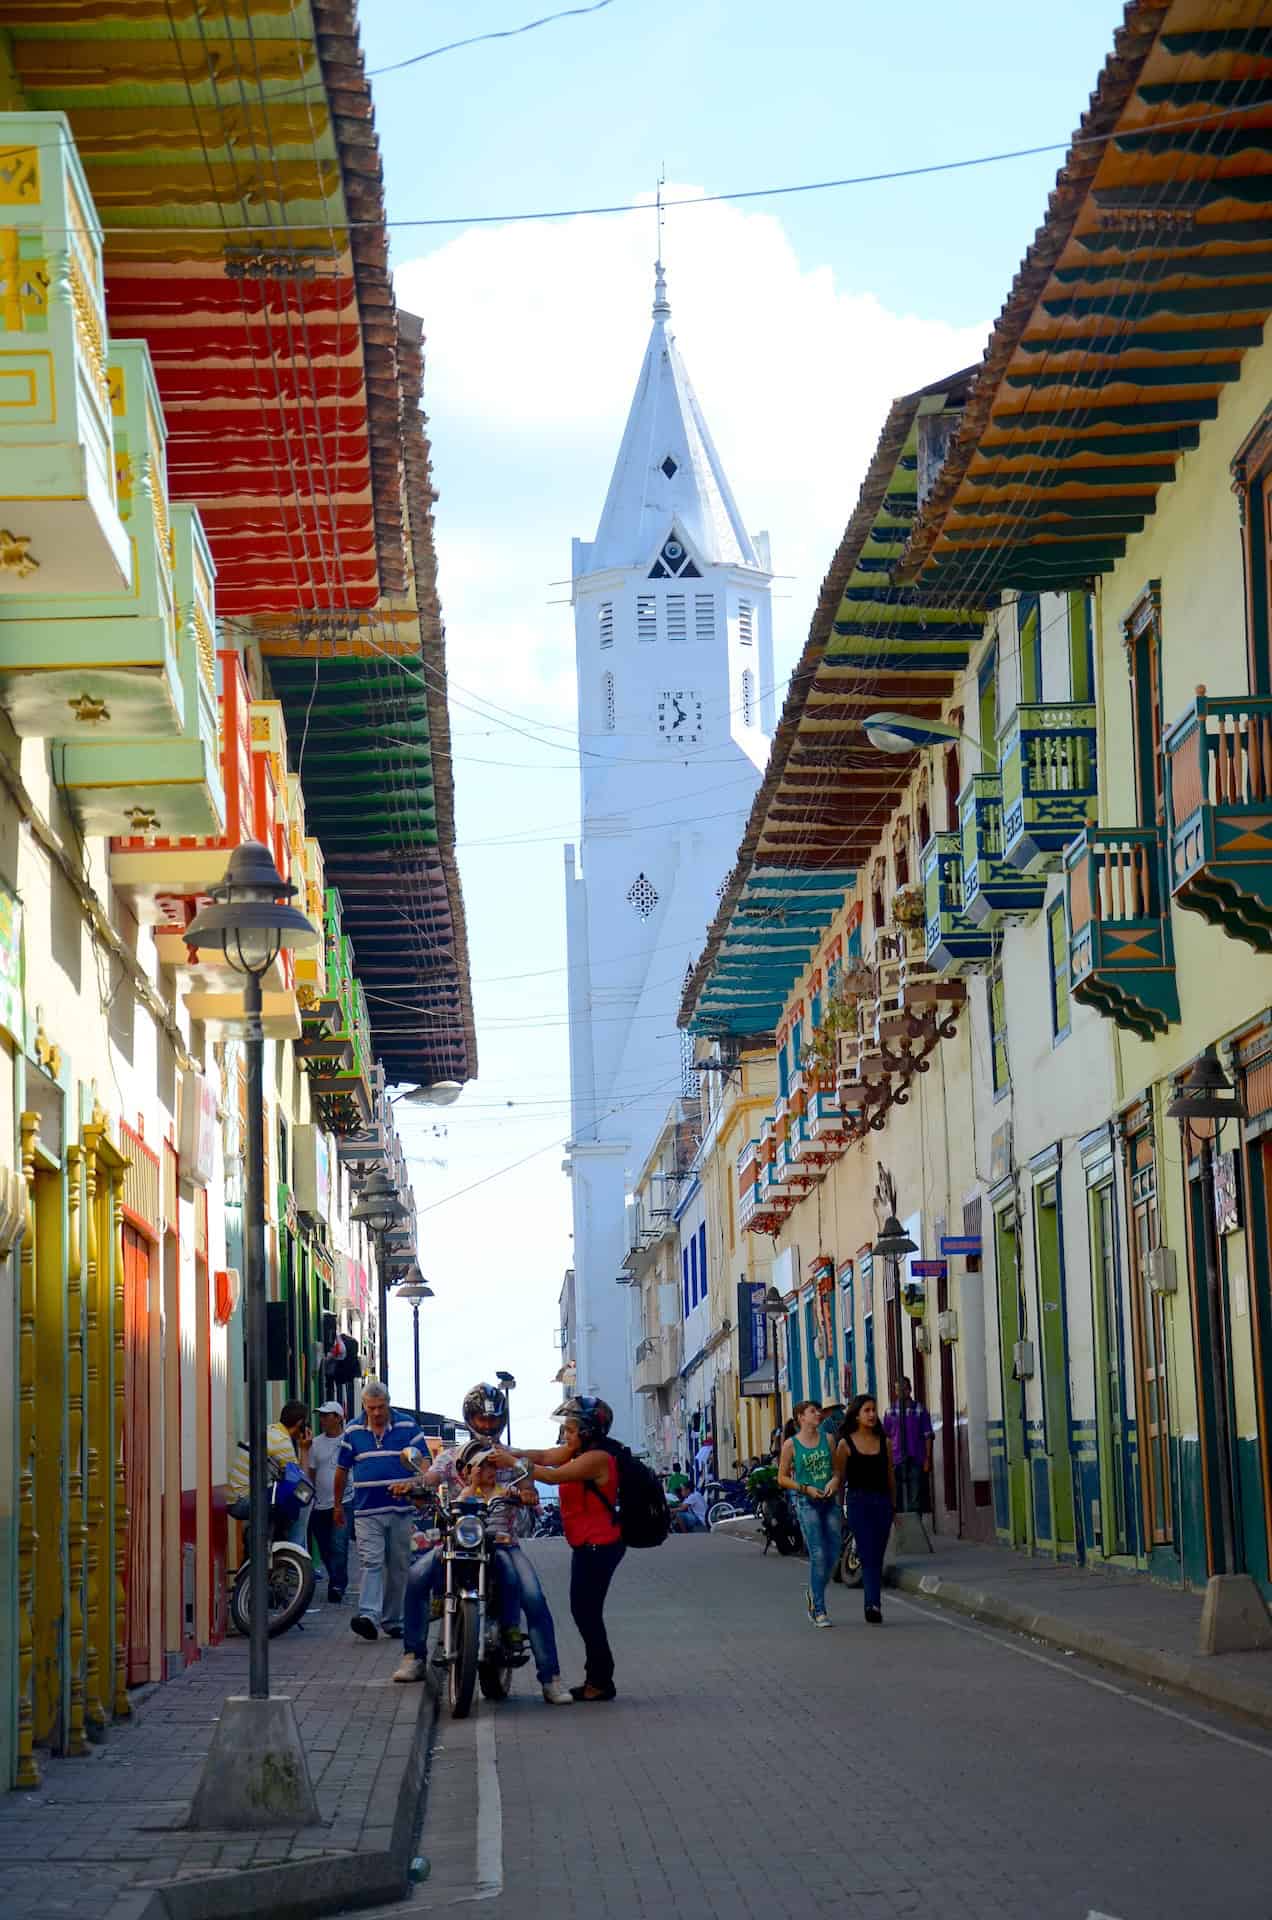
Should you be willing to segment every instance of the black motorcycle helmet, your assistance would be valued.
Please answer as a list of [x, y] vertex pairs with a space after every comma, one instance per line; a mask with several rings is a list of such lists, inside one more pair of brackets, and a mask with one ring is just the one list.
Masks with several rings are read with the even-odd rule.
[[474, 1437], [467, 1441], [456, 1453], [455, 1464], [457, 1471], [462, 1474], [466, 1474], [481, 1461], [489, 1457], [491, 1450], [490, 1442], [485, 1437]]
[[587, 1444], [605, 1440], [609, 1434], [613, 1419], [612, 1408], [598, 1396], [578, 1395], [568, 1399], [555, 1409], [553, 1417], [563, 1421], [572, 1420], [577, 1424], [581, 1439]]
[[488, 1441], [496, 1440], [506, 1424], [508, 1409], [507, 1395], [500, 1385], [483, 1382], [472, 1387], [465, 1396], [462, 1406], [463, 1422], [473, 1435], [482, 1436]]

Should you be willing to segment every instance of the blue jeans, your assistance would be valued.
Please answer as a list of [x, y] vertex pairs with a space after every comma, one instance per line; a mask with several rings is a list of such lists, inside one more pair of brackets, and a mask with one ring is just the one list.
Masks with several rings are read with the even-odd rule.
[[[559, 1675], [560, 1669], [552, 1615], [534, 1567], [519, 1548], [498, 1547], [495, 1556], [498, 1573], [499, 1622], [502, 1630], [516, 1628], [524, 1609], [538, 1679], [543, 1684]], [[407, 1652], [426, 1659], [433, 1597], [444, 1593], [444, 1564], [436, 1548], [422, 1555], [408, 1574], [404, 1608], [404, 1647]]]
[[809, 1554], [809, 1584], [814, 1612], [820, 1614], [826, 1612], [826, 1585], [833, 1572], [840, 1551], [842, 1531], [842, 1516], [837, 1495], [823, 1500], [812, 1500], [802, 1494], [797, 1494], [795, 1500], [797, 1517]]
[[349, 1533], [347, 1523], [339, 1527], [335, 1527], [332, 1508], [322, 1510], [310, 1509], [310, 1553], [317, 1547], [327, 1574], [329, 1598], [334, 1599], [343, 1595], [348, 1583]]
[[412, 1511], [403, 1509], [381, 1509], [368, 1512], [355, 1512], [355, 1534], [361, 1568], [359, 1595], [359, 1613], [384, 1626], [396, 1626], [402, 1622], [403, 1593], [410, 1561], [414, 1516]]
[[881, 1600], [883, 1562], [892, 1526], [894, 1510], [890, 1496], [883, 1492], [853, 1492], [848, 1496], [848, 1521], [853, 1533], [862, 1570], [864, 1604], [866, 1608], [880, 1608]]

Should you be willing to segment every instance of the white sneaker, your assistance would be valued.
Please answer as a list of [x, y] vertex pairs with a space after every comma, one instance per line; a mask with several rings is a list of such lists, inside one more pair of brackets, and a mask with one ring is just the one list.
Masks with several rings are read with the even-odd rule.
[[814, 1614], [814, 1625], [818, 1628], [822, 1628], [827, 1629], [832, 1627], [833, 1623], [828, 1615], [825, 1612]]
[[558, 1675], [542, 1685], [542, 1694], [546, 1703], [552, 1706], [573, 1704], [572, 1695]]
[[392, 1675], [393, 1680], [400, 1683], [423, 1682], [427, 1675], [427, 1663], [425, 1659], [416, 1655], [407, 1654]]

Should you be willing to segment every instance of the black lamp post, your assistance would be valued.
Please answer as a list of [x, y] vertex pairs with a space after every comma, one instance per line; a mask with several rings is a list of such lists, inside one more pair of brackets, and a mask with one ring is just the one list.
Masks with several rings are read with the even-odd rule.
[[371, 1234], [375, 1243], [378, 1286], [379, 1332], [379, 1365], [384, 1384], [388, 1387], [387, 1303], [389, 1255], [386, 1243], [389, 1231], [407, 1216], [407, 1212], [386, 1169], [378, 1165], [371, 1173], [350, 1216], [352, 1221], [364, 1225]]
[[[1236, 1534], [1234, 1472], [1227, 1399], [1229, 1370], [1226, 1325], [1221, 1285], [1216, 1202], [1215, 1149], [1224, 1120], [1247, 1118], [1242, 1098], [1228, 1080], [1212, 1047], [1193, 1063], [1167, 1108], [1168, 1116], [1180, 1121], [1186, 1160], [1191, 1142], [1199, 1158], [1206, 1294], [1210, 1334], [1209, 1352], [1216, 1446], [1219, 1468], [1219, 1509], [1223, 1575], [1236, 1572]], [[1195, 1136], [1191, 1130], [1196, 1122], [1210, 1122]]]
[[504, 1370], [497, 1370], [496, 1377], [504, 1390], [507, 1408], [505, 1434], [506, 1443], [511, 1446], [510, 1404], [512, 1391], [516, 1388], [517, 1382], [512, 1373]]
[[785, 1302], [775, 1286], [770, 1285], [763, 1303], [762, 1310], [770, 1324], [773, 1352], [773, 1384], [774, 1420], [779, 1439], [779, 1456], [782, 1423], [779, 1375], [779, 1327], [786, 1314]]
[[904, 1368], [904, 1357], [901, 1347], [899, 1293], [899, 1264], [902, 1259], [918, 1251], [916, 1244], [904, 1230], [896, 1214], [888, 1216], [872, 1248], [872, 1254], [885, 1260], [893, 1291], [892, 1296], [897, 1305], [895, 1316], [888, 1316], [895, 1328], [897, 1379], [895, 1384], [898, 1391]]
[[[293, 1804], [274, 1803], [281, 1821], [313, 1806], [313, 1795], [290, 1703], [269, 1700], [269, 1529], [267, 1439], [265, 1201], [262, 980], [282, 949], [307, 950], [317, 945], [320, 935], [305, 915], [289, 903], [297, 888], [283, 880], [267, 847], [252, 840], [233, 850], [222, 882], [211, 890], [212, 903], [187, 926], [185, 937], [189, 947], [223, 952], [227, 965], [244, 979], [247, 1129], [244, 1192], [245, 1334], [249, 1464], [249, 1696], [242, 1708], [262, 1708], [255, 1716], [223, 1714], [192, 1816], [196, 1824], [260, 1824], [261, 1795], [252, 1816], [253, 1764], [268, 1770], [281, 1751], [292, 1762]], [[243, 1758], [250, 1742], [242, 1721], [254, 1717], [261, 1729], [251, 1747], [259, 1759], [248, 1765]], [[241, 1743], [237, 1768], [234, 1757], [235, 1738]]]
[[421, 1391], [421, 1364], [419, 1319], [420, 1305], [423, 1300], [435, 1297], [433, 1290], [424, 1278], [417, 1265], [412, 1265], [405, 1278], [395, 1288], [396, 1298], [409, 1301], [412, 1307], [413, 1316], [414, 1386], [414, 1411], [418, 1417], [422, 1410]]

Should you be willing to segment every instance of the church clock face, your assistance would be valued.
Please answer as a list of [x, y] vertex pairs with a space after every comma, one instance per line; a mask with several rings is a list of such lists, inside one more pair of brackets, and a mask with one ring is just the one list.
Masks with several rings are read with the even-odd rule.
[[692, 690], [663, 691], [658, 695], [657, 716], [658, 731], [664, 742], [670, 746], [699, 744], [703, 734], [703, 707], [701, 698]]

